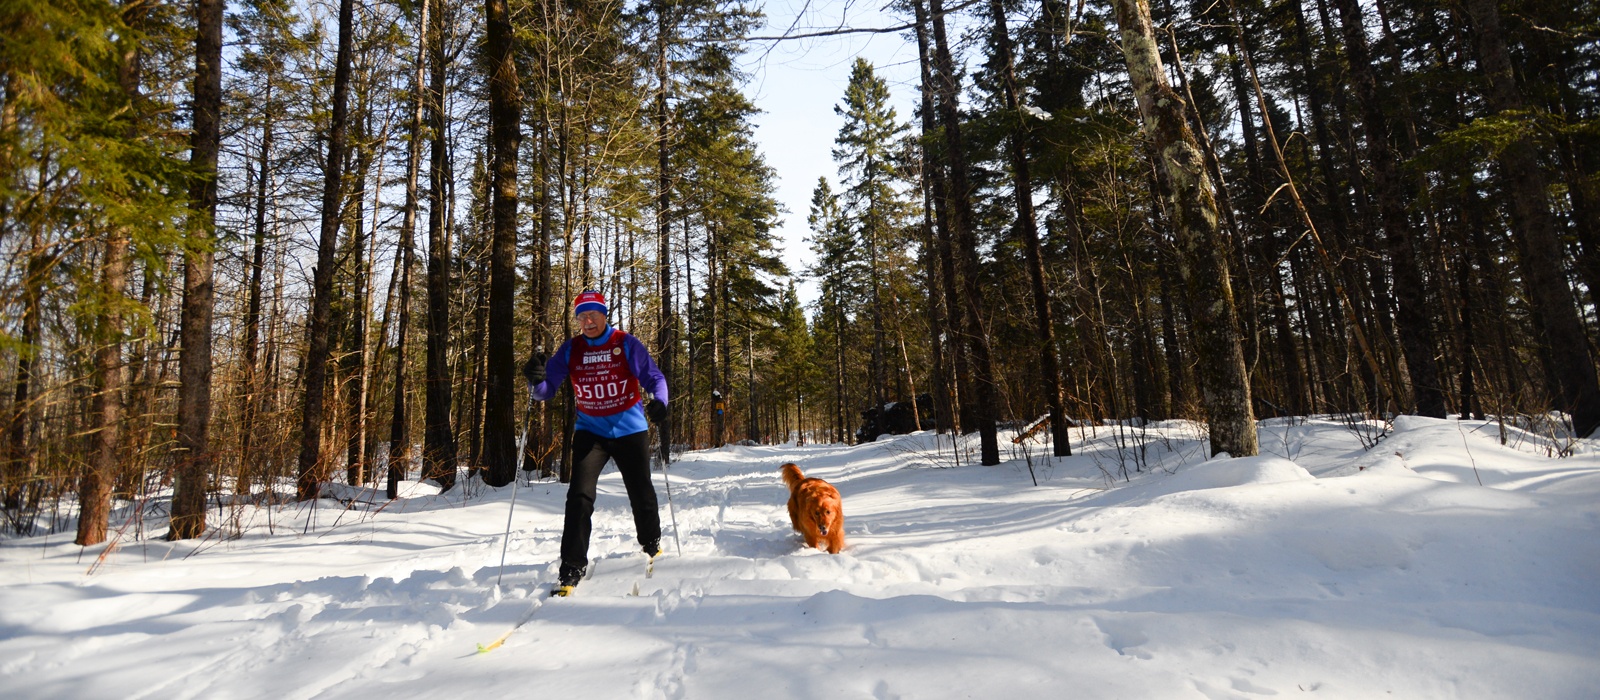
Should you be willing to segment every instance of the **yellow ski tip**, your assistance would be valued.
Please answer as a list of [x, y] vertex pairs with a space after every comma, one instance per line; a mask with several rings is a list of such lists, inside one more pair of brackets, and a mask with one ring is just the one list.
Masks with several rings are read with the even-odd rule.
[[510, 631], [507, 634], [487, 645], [481, 644], [481, 643], [477, 645], [477, 653], [484, 654], [489, 652], [501, 646], [510, 635]]
[[566, 597], [570, 595], [574, 589], [574, 586], [558, 586], [552, 591], [551, 595], [559, 597]]

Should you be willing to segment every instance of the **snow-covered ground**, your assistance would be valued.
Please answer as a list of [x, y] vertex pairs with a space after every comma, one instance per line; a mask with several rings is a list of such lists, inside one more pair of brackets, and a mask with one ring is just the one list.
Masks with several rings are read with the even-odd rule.
[[[1371, 449], [1336, 421], [1270, 421], [1262, 424], [1263, 457], [1205, 461], [1193, 425], [1174, 423], [1139, 431], [1074, 431], [1075, 457], [1052, 459], [1011, 450], [998, 468], [954, 463], [927, 432], [859, 446], [735, 447], [683, 454], [669, 472], [681, 554], [662, 492], [667, 551], [646, 579], [619, 478], [610, 467], [602, 478], [593, 545], [595, 571], [572, 598], [540, 601], [554, 574], [565, 485], [543, 482], [518, 487], [505, 567], [500, 565], [513, 489], [475, 486], [438, 496], [415, 484], [400, 502], [354, 510], [300, 505], [213, 513], [214, 528], [241, 535], [198, 542], [124, 541], [110, 553], [72, 546], [69, 534], [0, 542], [0, 696], [8, 698], [686, 698], [696, 700], [823, 698], [1588, 698], [1600, 697], [1600, 457], [1585, 443], [1574, 457], [1554, 459], [1539, 438], [1486, 423], [1410, 419]], [[840, 556], [804, 549], [789, 526], [778, 466], [786, 460], [835, 483], [844, 494], [848, 547]], [[530, 620], [490, 654], [476, 652], [524, 618]]]

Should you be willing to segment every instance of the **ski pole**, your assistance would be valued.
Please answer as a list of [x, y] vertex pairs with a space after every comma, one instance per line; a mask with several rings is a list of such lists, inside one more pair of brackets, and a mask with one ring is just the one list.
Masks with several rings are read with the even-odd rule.
[[505, 535], [502, 548], [502, 556], [496, 583], [499, 587], [503, 575], [506, 556], [513, 519], [516, 500], [517, 487], [520, 480], [516, 475], [516, 471], [520, 470], [528, 433], [529, 418], [531, 418], [532, 406], [531, 390], [530, 388], [529, 412], [525, 418], [521, 436], [519, 437], [513, 475], [513, 488]]
[[674, 507], [671, 494], [670, 483], [667, 472], [670, 465], [670, 440], [669, 421], [663, 421], [657, 425], [657, 436], [660, 444], [657, 456], [662, 465], [663, 479], [666, 490], [669, 506], [669, 515], [672, 521], [675, 546], [677, 554], [681, 557], [681, 540], [679, 536], [679, 528], [676, 520]]

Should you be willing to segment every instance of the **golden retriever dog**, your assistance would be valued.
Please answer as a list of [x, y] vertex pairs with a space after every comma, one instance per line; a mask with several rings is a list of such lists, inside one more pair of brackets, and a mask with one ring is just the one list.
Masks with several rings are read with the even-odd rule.
[[792, 462], [781, 465], [783, 480], [791, 492], [787, 505], [793, 528], [802, 535], [807, 546], [826, 550], [834, 555], [844, 548], [844, 527], [841, 496], [836, 488], [820, 478], [806, 478], [798, 466]]

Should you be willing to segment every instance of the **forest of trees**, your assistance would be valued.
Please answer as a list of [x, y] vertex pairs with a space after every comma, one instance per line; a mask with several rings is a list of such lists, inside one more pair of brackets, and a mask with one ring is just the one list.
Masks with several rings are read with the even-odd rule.
[[761, 7], [730, 0], [402, 0], [374, 3], [274, 0], [14, 0], [0, 10], [0, 493], [9, 531], [27, 533], [73, 521], [84, 546], [150, 509], [170, 512], [169, 538], [204, 537], [214, 504], [320, 498], [330, 482], [394, 487], [400, 478], [507, 485], [520, 469], [559, 477], [573, 419], [567, 399], [528, 406], [516, 365], [574, 334], [570, 299], [586, 287], [606, 293], [613, 323], [646, 341], [670, 381], [674, 446], [684, 450], [736, 441], [853, 441], [864, 410], [926, 393], [940, 431], [974, 435], [975, 462], [1001, 462], [1000, 431], [1044, 419], [1053, 453], [1066, 456], [1084, 426], [1186, 418], [1205, 424], [1212, 453], [1255, 454], [1257, 418], [1326, 415], [1383, 421], [1399, 414], [1494, 416], [1581, 437], [1600, 427], [1600, 176], [1600, 3], [1545, 0], [897, 1], [898, 31], [921, 58], [913, 114], [899, 114], [876, 67], [858, 58], [837, 104], [836, 178], [817, 181], [808, 210], [812, 265], [791, 271], [780, 261], [776, 174], [759, 153], [740, 58], [760, 41]]

